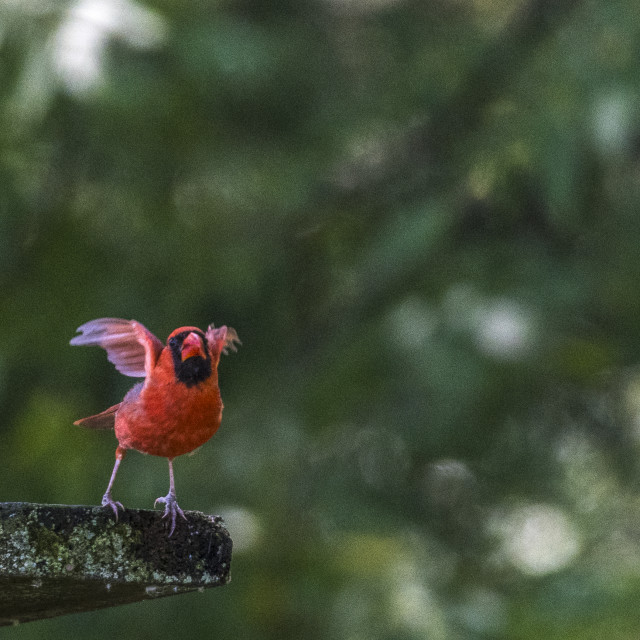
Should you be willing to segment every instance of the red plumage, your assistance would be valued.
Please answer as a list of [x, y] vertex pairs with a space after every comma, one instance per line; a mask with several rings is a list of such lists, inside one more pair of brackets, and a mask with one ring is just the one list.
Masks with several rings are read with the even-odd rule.
[[166, 504], [164, 516], [171, 515], [171, 527], [169, 535], [173, 534], [177, 514], [184, 515], [176, 500], [172, 461], [176, 457], [195, 450], [211, 438], [220, 426], [223, 406], [220, 395], [217, 369], [221, 354], [237, 350], [236, 343], [241, 344], [235, 331], [224, 326], [216, 329], [211, 324], [205, 333], [196, 327], [182, 327], [172, 332], [164, 345], [142, 325], [134, 321], [110, 318], [92, 320], [77, 329], [81, 333], [70, 341], [72, 345], [96, 345], [105, 348], [109, 359], [122, 374], [145, 378], [144, 382], [135, 385], [126, 395], [122, 402], [94, 416], [78, 420], [75, 424], [97, 429], [114, 428], [119, 445], [116, 451], [116, 461], [110, 481], [102, 500], [102, 505], [112, 507], [117, 520], [118, 508], [124, 508], [111, 497], [111, 489], [120, 463], [128, 449], [134, 449], [144, 453], [167, 458], [169, 462], [170, 488], [168, 495], [155, 500]]

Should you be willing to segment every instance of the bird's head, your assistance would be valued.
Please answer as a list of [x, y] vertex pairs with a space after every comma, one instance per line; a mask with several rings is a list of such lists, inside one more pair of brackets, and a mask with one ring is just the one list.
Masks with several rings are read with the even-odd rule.
[[195, 327], [182, 327], [172, 332], [167, 340], [167, 346], [171, 353], [173, 361], [176, 378], [188, 386], [192, 386], [206, 380], [211, 374], [211, 357], [208, 350], [205, 335], [201, 330]]

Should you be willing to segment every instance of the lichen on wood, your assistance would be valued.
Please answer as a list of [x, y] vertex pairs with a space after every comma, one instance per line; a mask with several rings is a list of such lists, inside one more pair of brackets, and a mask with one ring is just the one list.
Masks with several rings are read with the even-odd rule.
[[90, 610], [222, 585], [229, 581], [232, 542], [219, 516], [210, 516], [197, 512], [186, 512], [188, 520], [179, 522], [171, 538], [160, 512], [145, 510], [125, 510], [116, 522], [111, 511], [101, 507], [11, 503], [0, 503], [0, 625], [14, 624], [63, 614]]

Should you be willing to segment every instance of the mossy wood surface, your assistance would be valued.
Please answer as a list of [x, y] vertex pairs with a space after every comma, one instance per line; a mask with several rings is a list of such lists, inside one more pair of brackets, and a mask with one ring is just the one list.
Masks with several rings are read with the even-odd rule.
[[161, 511], [127, 510], [121, 514], [117, 523], [110, 509], [99, 507], [12, 503], [0, 503], [0, 625], [14, 624], [65, 614], [90, 610], [222, 585], [229, 581], [232, 542], [219, 516], [209, 516], [199, 512], [186, 512], [188, 522], [179, 519], [173, 536], [168, 538], [168, 521], [161, 519]]

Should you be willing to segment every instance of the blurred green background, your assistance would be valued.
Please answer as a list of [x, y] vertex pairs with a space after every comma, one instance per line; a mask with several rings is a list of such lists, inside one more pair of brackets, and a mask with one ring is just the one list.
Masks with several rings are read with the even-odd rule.
[[[112, 433], [82, 431], [71, 422], [117, 403], [134, 381], [115, 372], [102, 350], [68, 347], [77, 325], [103, 315], [137, 319], [162, 339], [181, 324], [235, 326], [245, 346], [219, 366], [225, 413], [221, 431], [194, 456], [175, 461], [180, 506], [223, 515], [235, 542], [232, 584], [220, 589], [0, 630], [9, 638], [215, 638], [377, 640], [572, 639], [637, 639], [640, 628], [640, 163], [640, 6], [636, 0], [294, 0], [155, 0], [0, 0], [0, 500], [98, 504], [112, 468], [115, 440]], [[120, 470], [113, 496], [129, 507], [148, 508], [169, 488], [166, 461], [131, 453]]]

